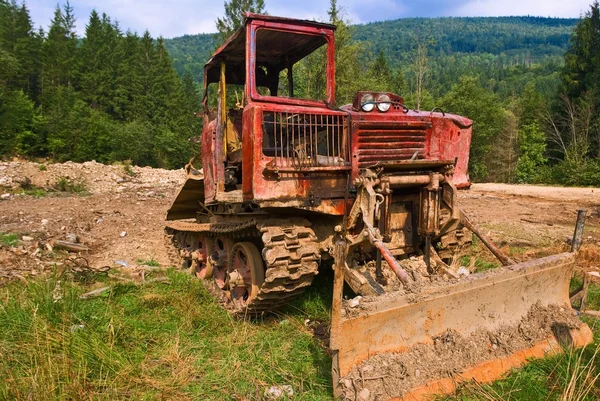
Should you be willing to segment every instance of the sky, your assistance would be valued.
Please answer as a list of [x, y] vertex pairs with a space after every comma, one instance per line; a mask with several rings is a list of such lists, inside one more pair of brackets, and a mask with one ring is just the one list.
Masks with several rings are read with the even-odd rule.
[[[346, 18], [352, 23], [364, 23], [410, 17], [481, 16], [493, 16], [526, 15], [550, 17], [578, 18], [590, 8], [591, 0], [345, 0], [338, 0], [338, 5], [344, 9]], [[92, 9], [96, 9], [100, 14], [105, 13], [114, 20], [118, 21], [123, 31], [129, 30], [141, 33], [147, 29], [153, 37], [161, 36], [168, 38], [191, 34], [216, 32], [215, 20], [224, 14], [224, 0], [71, 0], [77, 20], [76, 26], [79, 36], [83, 35]], [[299, 1], [273, 0], [265, 0], [266, 11], [272, 15], [323, 21], [327, 21], [328, 17], [326, 11], [329, 5], [328, 0], [303, 0]], [[58, 2], [61, 6], [67, 0], [24, 0], [36, 27], [42, 26], [46, 31]]]

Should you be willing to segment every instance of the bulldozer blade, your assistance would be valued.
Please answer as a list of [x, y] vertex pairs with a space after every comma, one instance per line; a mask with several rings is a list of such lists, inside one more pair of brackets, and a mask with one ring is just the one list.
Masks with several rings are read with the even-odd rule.
[[174, 220], [195, 218], [196, 214], [199, 209], [199, 200], [204, 200], [204, 177], [202, 173], [188, 166], [186, 168], [186, 179], [184, 184], [180, 190], [168, 211], [166, 220]]
[[[341, 309], [339, 318], [332, 321], [333, 376], [339, 391], [345, 377], [357, 366], [378, 354], [406, 352], [418, 344], [434, 344], [434, 339], [451, 330], [464, 338], [482, 329], [492, 332], [502, 327], [517, 326], [522, 319], [527, 317], [534, 305], [540, 307], [559, 306], [568, 312], [570, 308], [569, 297], [569, 285], [575, 263], [576, 253], [564, 253], [471, 275], [457, 282], [432, 286], [397, 296], [372, 297], [357, 310]], [[593, 336], [588, 326], [578, 321], [576, 327], [563, 327], [552, 335], [535, 342], [530, 342], [523, 349], [513, 349], [505, 356], [476, 361], [470, 366], [462, 366], [458, 375], [430, 378], [403, 392], [403, 397], [388, 399], [421, 400], [431, 399], [432, 394], [452, 392], [458, 382], [474, 379], [483, 382], [493, 381], [512, 368], [522, 365], [528, 357], [541, 357], [550, 352], [559, 352], [562, 345], [583, 346], [591, 342]]]

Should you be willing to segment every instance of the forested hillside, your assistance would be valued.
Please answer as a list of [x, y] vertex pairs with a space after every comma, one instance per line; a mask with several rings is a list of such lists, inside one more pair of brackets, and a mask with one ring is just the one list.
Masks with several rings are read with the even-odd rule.
[[[429, 111], [435, 107], [471, 118], [474, 122], [469, 166], [472, 179], [480, 181], [551, 183], [600, 186], [600, 14], [597, 0], [580, 20], [530, 17], [405, 19], [350, 26], [342, 17], [336, 0], [329, 0], [329, 22], [336, 25], [336, 97], [338, 104], [349, 103], [357, 90], [390, 91], [403, 95], [407, 107]], [[0, 157], [21, 156], [80, 161], [93, 159], [107, 163], [129, 160], [135, 164], [178, 168], [198, 152], [190, 139], [199, 135], [201, 123], [193, 114], [198, 108], [203, 66], [224, 35], [190, 35], [168, 40], [122, 30], [110, 17], [92, 12], [88, 21], [75, 21], [70, 4], [57, 7], [48, 31], [34, 30], [27, 8], [13, 0], [0, 0]], [[323, 63], [302, 61], [296, 70], [307, 83], [306, 88], [323, 88]], [[256, 4], [251, 0], [229, 8], [228, 23], [240, 24], [243, 5]], [[85, 24], [85, 36], [76, 36], [75, 24]]]
[[[578, 20], [569, 19], [530, 17], [479, 17], [475, 18], [409, 18], [349, 26], [352, 41], [361, 43], [362, 49], [361, 59], [368, 64], [380, 51], [384, 54], [387, 64], [395, 71], [400, 70], [406, 81], [406, 91], [411, 91], [414, 60], [419, 44], [426, 46], [429, 73], [427, 91], [435, 96], [443, 96], [463, 74], [477, 75], [481, 84], [505, 97], [521, 93], [526, 83], [535, 80], [539, 89], [545, 93], [550, 93], [556, 89], [557, 73], [561, 66], [571, 33]], [[174, 66], [180, 74], [189, 69], [198, 83], [202, 81], [203, 66], [215, 49], [215, 36], [210, 34], [198, 34], [164, 40], [173, 58]]]
[[[57, 7], [48, 31], [34, 30], [29, 13], [25, 5], [0, 0], [0, 156], [16, 155], [34, 157], [41, 156], [60, 161], [65, 160], [83, 161], [94, 159], [101, 162], [130, 161], [136, 164], [177, 168], [187, 161], [192, 153], [189, 138], [198, 134], [199, 122], [192, 114], [198, 109], [198, 95], [191, 75], [180, 77], [174, 69], [163, 39], [154, 40], [147, 31], [142, 35], [123, 30], [108, 16], [92, 12], [87, 22], [76, 22], [71, 6]], [[79, 39], [75, 32], [76, 23], [86, 24], [85, 37]]]

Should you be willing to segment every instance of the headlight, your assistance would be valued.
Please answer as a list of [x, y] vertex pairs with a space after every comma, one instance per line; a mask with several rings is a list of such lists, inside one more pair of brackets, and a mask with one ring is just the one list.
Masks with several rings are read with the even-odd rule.
[[380, 112], [386, 112], [390, 109], [391, 105], [391, 100], [389, 96], [385, 94], [382, 94], [377, 97], [377, 107]]
[[361, 109], [366, 112], [369, 112], [373, 110], [375, 106], [374, 102], [374, 98], [372, 94], [366, 94], [362, 96], [361, 101]]

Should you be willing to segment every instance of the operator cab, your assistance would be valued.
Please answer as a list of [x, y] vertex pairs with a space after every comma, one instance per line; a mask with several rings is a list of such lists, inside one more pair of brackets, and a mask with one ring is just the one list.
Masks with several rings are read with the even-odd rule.
[[[260, 142], [261, 156], [289, 160], [294, 158], [304, 163], [312, 156], [317, 164], [320, 159], [306, 150], [310, 137], [302, 127], [308, 124], [304, 114], [264, 110], [260, 117], [256, 115], [257, 107], [262, 110], [270, 104], [304, 108], [326, 108], [334, 103], [334, 25], [253, 14], [246, 14], [245, 24], [233, 34], [228, 41], [219, 48], [205, 65], [203, 106], [205, 114], [203, 142], [208, 140], [214, 145], [209, 148], [204, 147], [203, 158], [207, 202], [224, 200], [234, 202], [241, 201], [244, 182], [252, 179], [253, 172], [244, 166], [254, 164], [253, 148]], [[333, 117], [323, 116], [318, 124], [335, 126]], [[330, 145], [341, 148], [341, 144], [332, 140]], [[340, 129], [336, 141], [341, 141]], [[314, 152], [320, 152], [317, 145]], [[342, 159], [338, 154], [337, 161]], [[301, 135], [306, 138], [295, 137]]]

